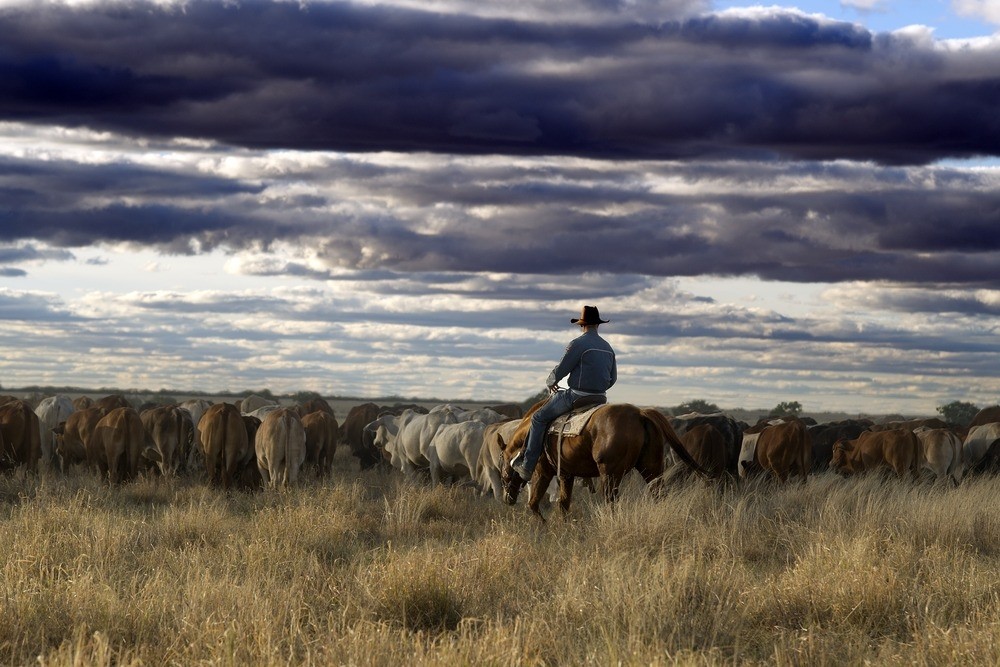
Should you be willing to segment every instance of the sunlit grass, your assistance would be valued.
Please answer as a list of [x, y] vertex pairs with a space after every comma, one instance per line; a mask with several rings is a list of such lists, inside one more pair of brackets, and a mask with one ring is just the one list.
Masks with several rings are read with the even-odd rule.
[[585, 491], [576, 493], [570, 518], [539, 523], [521, 506], [510, 508], [461, 488], [431, 487], [386, 473], [357, 471], [348, 455], [338, 456], [334, 479], [277, 492], [227, 494], [196, 481], [145, 479], [113, 489], [91, 475], [0, 478], [0, 567], [0, 661], [9, 664], [491, 664], [886, 664], [1000, 664], [1000, 480], [972, 478], [956, 489], [873, 478], [814, 477], [808, 484], [719, 491], [700, 482], [676, 485], [652, 499], [634, 479], [626, 485], [621, 503], [610, 508]]

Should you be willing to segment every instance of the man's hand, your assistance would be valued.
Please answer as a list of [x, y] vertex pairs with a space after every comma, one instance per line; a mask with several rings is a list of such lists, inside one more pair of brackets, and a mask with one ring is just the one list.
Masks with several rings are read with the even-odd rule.
[[549, 385], [547, 388], [550, 394], [553, 394], [557, 392], [560, 388], [557, 383], [552, 385]]

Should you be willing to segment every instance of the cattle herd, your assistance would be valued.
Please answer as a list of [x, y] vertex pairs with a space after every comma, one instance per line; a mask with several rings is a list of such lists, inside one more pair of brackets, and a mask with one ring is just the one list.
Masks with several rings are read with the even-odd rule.
[[1000, 471], [1000, 406], [994, 406], [980, 411], [967, 427], [951, 424], [935, 418], [878, 423], [863, 418], [823, 423], [797, 417], [764, 419], [753, 425], [739, 422], [723, 414], [703, 415], [692, 414], [672, 418], [672, 424], [688, 451], [709, 476], [745, 478], [766, 473], [782, 483], [794, 475], [804, 482], [810, 474], [831, 471], [845, 476], [877, 470], [915, 479], [925, 476], [959, 485], [964, 475]]
[[[363, 469], [380, 467], [431, 481], [467, 484], [499, 499], [503, 493], [504, 445], [524, 417], [519, 404], [505, 404], [470, 410], [444, 403], [429, 410], [415, 405], [390, 407], [369, 403], [353, 406], [340, 424], [328, 403], [320, 398], [286, 408], [255, 395], [232, 403], [191, 400], [174, 405], [134, 406], [117, 393], [98, 399], [51, 396], [32, 408], [25, 400], [0, 395], [0, 469], [50, 469], [67, 475], [84, 466], [96, 470], [110, 484], [122, 483], [142, 474], [199, 477], [218, 487], [248, 489], [294, 485], [302, 474], [329, 476], [338, 444], [347, 447]], [[796, 417], [764, 420], [750, 426], [723, 413], [678, 415], [668, 420], [684, 447], [700, 468], [696, 473], [711, 480], [734, 480], [767, 474], [781, 482], [829, 470], [845, 475], [880, 469], [904, 477], [930, 476], [957, 485], [967, 473], [1000, 472], [1000, 405], [982, 410], [968, 426], [961, 427], [932, 418], [879, 424], [863, 419], [821, 423]], [[665, 460], [682, 475], [694, 469], [678, 464], [677, 453], [664, 446]]]

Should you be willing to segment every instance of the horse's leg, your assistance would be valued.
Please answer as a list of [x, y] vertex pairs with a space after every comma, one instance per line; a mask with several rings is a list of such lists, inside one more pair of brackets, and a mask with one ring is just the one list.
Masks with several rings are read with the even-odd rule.
[[564, 516], [567, 515], [571, 501], [575, 477], [563, 475], [559, 479], [559, 504]]
[[624, 475], [622, 472], [610, 469], [606, 464], [599, 464], [598, 468], [599, 470], [603, 485], [603, 490], [605, 501], [609, 503], [613, 503], [617, 500], [619, 493], [619, 488]]
[[543, 517], [540, 510], [540, 504], [553, 477], [552, 472], [540, 466], [532, 479], [531, 490], [529, 497], [528, 507], [533, 513], [544, 521]]

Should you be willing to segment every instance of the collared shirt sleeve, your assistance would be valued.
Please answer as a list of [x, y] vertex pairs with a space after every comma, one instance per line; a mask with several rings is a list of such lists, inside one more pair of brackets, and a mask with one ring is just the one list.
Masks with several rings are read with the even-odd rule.
[[551, 386], [555, 385], [562, 379], [568, 375], [579, 362], [583, 351], [583, 346], [579, 344], [579, 339], [575, 339], [567, 345], [566, 350], [562, 359], [552, 371], [549, 375], [546, 381], [546, 386]]

